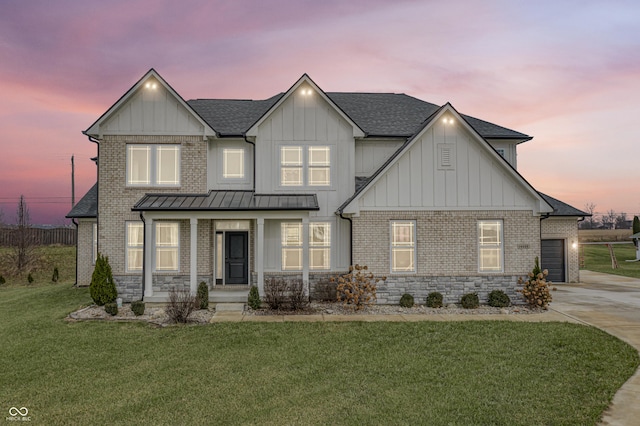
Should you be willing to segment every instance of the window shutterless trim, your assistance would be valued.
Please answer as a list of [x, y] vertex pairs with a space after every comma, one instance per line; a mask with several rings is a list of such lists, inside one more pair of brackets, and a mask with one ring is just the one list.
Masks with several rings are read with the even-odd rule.
[[[417, 225], [416, 220], [390, 220], [389, 225], [389, 250], [390, 272], [393, 274], [413, 274], [417, 272], [417, 243], [416, 245]], [[408, 250], [412, 251], [412, 269], [394, 269], [394, 252], [401, 250]], [[396, 240], [394, 232], [396, 228], [394, 225], [402, 225], [411, 226], [410, 235], [410, 241], [404, 243], [400, 241], [394, 242]]]
[[[126, 144], [126, 160], [125, 183], [125, 187], [180, 187], [181, 183], [181, 144]], [[169, 148], [175, 150], [175, 158], [173, 162], [175, 170], [175, 174], [176, 182], [170, 181], [167, 183], [159, 183], [161, 179], [160, 161], [162, 161], [162, 151], [170, 152]], [[133, 161], [132, 152], [137, 151], [143, 151], [144, 149], [147, 153], [146, 158], [146, 179], [136, 181], [132, 183], [132, 175], [134, 167]]]

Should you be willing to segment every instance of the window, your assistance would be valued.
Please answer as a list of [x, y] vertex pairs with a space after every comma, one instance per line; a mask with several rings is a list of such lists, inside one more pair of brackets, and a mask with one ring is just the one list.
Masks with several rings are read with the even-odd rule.
[[282, 270], [302, 270], [302, 248], [303, 244], [302, 231], [302, 223], [282, 223], [281, 226], [282, 239], [281, 243], [282, 247]]
[[309, 266], [311, 270], [325, 270], [330, 269], [330, 252], [331, 230], [330, 223], [326, 222], [309, 223]]
[[134, 222], [126, 222], [126, 268], [127, 272], [141, 271], [143, 262], [144, 224], [138, 220]]
[[302, 147], [281, 147], [281, 186], [300, 186], [303, 184], [302, 175], [303, 162], [302, 161]]
[[330, 185], [330, 151], [329, 147], [325, 146], [323, 147], [309, 147], [308, 150], [309, 157], [308, 161], [309, 165], [308, 170], [308, 181], [310, 186], [326, 186]]
[[241, 179], [245, 177], [244, 168], [244, 159], [245, 149], [236, 149], [224, 148], [223, 151], [223, 177], [227, 179]]
[[[281, 173], [280, 182], [282, 186], [302, 186], [306, 184], [310, 186], [330, 186], [331, 181], [330, 177], [331, 173], [330, 166], [330, 146], [312, 146], [304, 148], [299, 146], [281, 146], [280, 157]], [[306, 169], [306, 178], [305, 175], [305, 167]]]
[[496, 148], [496, 150], [498, 153], [499, 154], [504, 158], [505, 158], [505, 149], [501, 148]]
[[416, 272], [415, 261], [415, 221], [391, 221], [391, 268], [392, 272]]
[[127, 185], [132, 186], [178, 186], [180, 183], [180, 149], [179, 145], [127, 145]]
[[172, 222], [156, 222], [155, 231], [156, 271], [178, 271], [179, 249], [179, 224]]
[[96, 265], [95, 264], [97, 257], [97, 240], [98, 236], [97, 227], [97, 223], [93, 223], [92, 226], [92, 264]]
[[491, 221], [478, 221], [478, 228], [479, 262], [479, 272], [503, 272], [503, 251], [502, 220], [493, 220]]

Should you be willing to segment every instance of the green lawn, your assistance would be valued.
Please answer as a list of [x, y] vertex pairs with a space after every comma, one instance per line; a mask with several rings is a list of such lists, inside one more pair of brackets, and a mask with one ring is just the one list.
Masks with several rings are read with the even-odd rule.
[[611, 258], [608, 248], [604, 245], [598, 245], [586, 244], [581, 247], [584, 253], [584, 269], [593, 271], [613, 274], [637, 278], [640, 278], [640, 262], [626, 262], [627, 259], [635, 259], [636, 255], [635, 247], [631, 244], [614, 244], [613, 247], [619, 266], [616, 270], [611, 268]]
[[637, 352], [628, 345], [597, 329], [572, 324], [499, 322], [341, 323], [236, 323], [156, 328], [140, 323], [86, 322], [68, 323], [63, 320], [67, 313], [90, 302], [87, 289], [76, 289], [68, 284], [0, 288], [0, 410], [6, 414], [9, 407], [27, 407], [33, 424], [320, 424], [381, 424], [480, 425], [595, 424], [617, 390], [635, 370], [639, 362]]

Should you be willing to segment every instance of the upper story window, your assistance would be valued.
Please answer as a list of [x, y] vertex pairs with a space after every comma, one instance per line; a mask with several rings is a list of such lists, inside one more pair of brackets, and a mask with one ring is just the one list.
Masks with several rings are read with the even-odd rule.
[[127, 186], [178, 186], [180, 183], [180, 145], [139, 145], [127, 145]]
[[330, 186], [331, 182], [331, 163], [330, 146], [311, 146], [307, 147], [295, 146], [282, 146], [280, 150], [280, 182], [281, 186]]
[[243, 179], [245, 176], [244, 164], [245, 164], [245, 149], [225, 148], [223, 150], [223, 177], [226, 179]]
[[504, 158], [505, 158], [505, 149], [503, 148], [496, 148], [496, 150], [498, 153], [499, 154]]
[[504, 256], [503, 247], [503, 224], [501, 220], [484, 220], [478, 222], [479, 272], [503, 272], [503, 260]]

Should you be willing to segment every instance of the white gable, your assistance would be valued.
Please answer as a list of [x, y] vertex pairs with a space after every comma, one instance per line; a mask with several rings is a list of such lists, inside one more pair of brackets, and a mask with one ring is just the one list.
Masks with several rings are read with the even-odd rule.
[[535, 214], [552, 210], [530, 185], [513, 169], [449, 106], [445, 106], [435, 118], [408, 144], [400, 155], [390, 162], [354, 200], [344, 209], [344, 213], [355, 213], [360, 210], [500, 210], [532, 210]]
[[84, 133], [100, 138], [104, 135], [130, 134], [141, 135], [197, 135], [210, 136], [216, 134], [155, 71], [151, 70], [139, 81], [117, 102]]

